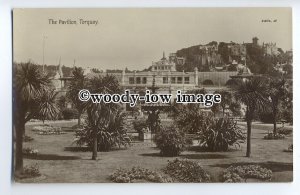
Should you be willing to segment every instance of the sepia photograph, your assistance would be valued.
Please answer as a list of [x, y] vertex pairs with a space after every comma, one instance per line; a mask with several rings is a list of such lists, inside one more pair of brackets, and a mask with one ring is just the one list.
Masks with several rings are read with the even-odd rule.
[[260, 183], [293, 182], [293, 57], [292, 8], [285, 7], [169, 8], [16, 8], [12, 10], [12, 138], [12, 183]]

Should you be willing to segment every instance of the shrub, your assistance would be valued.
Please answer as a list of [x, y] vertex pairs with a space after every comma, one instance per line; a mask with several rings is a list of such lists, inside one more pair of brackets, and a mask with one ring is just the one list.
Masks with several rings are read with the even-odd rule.
[[210, 175], [204, 171], [202, 167], [197, 162], [191, 161], [186, 159], [180, 160], [176, 158], [176, 159], [172, 161], [168, 161], [168, 165], [167, 166], [164, 170], [165, 173], [169, 175], [174, 179], [178, 180], [180, 182], [189, 182], [193, 183], [202, 182], [209, 182], [210, 180]]
[[227, 151], [229, 147], [229, 146], [236, 145], [240, 146], [240, 143], [243, 143], [245, 139], [245, 136], [241, 129], [242, 128], [239, 128], [236, 122], [229, 118], [225, 118], [215, 119], [207, 118], [206, 121], [206, 128], [199, 132], [199, 138], [201, 142], [201, 145], [206, 147], [211, 151]]
[[292, 134], [292, 129], [288, 129], [283, 127], [281, 127], [277, 129], [278, 134], [287, 135], [288, 135]]
[[174, 127], [168, 127], [160, 128], [160, 130], [156, 135], [154, 139], [154, 141], [159, 149], [160, 149], [160, 154], [163, 156], [178, 156], [184, 149], [186, 143], [185, 134], [177, 128], [173, 126]]
[[180, 129], [184, 130], [184, 132], [192, 134], [194, 133], [201, 132], [206, 126], [206, 119], [212, 117], [212, 114], [201, 111], [200, 107], [193, 105], [187, 105], [178, 108], [178, 113], [175, 120], [177, 122], [176, 123]]
[[26, 142], [30, 142], [34, 140], [35, 139], [29, 136], [25, 135], [24, 134], [23, 141]]
[[66, 108], [64, 110], [63, 108], [61, 115], [62, 113], [62, 117], [64, 120], [77, 119], [78, 117], [78, 111], [76, 109]]
[[131, 169], [118, 169], [112, 174], [111, 174], [109, 178], [114, 182], [121, 183], [128, 183], [137, 182], [143, 180], [145, 180], [151, 182], [162, 183], [167, 182], [171, 182], [171, 180], [165, 176], [155, 171], [152, 171], [148, 169], [138, 167], [134, 167]]
[[[98, 142], [97, 146], [97, 150], [100, 151], [107, 151], [111, 150], [114, 146], [118, 146], [119, 148], [122, 146], [126, 146], [130, 145], [131, 140], [129, 136], [127, 134], [127, 130], [125, 122], [125, 114], [121, 111], [119, 111], [115, 113], [111, 113], [111, 116], [112, 115], [110, 120], [105, 121], [105, 124], [102, 125], [97, 128], [99, 128], [97, 134], [97, 142]], [[83, 129], [81, 129], [77, 130], [75, 134], [76, 138], [75, 141], [79, 146], [86, 145], [92, 150], [93, 146], [93, 140], [94, 136], [93, 132], [94, 130], [93, 121], [87, 119], [85, 122]]]
[[225, 182], [232, 183], [241, 182], [245, 182], [250, 178], [259, 179], [265, 181], [270, 181], [272, 176], [272, 171], [268, 169], [262, 167], [258, 165], [250, 165], [234, 166], [232, 165], [224, 171], [221, 177], [222, 181]]
[[24, 177], [30, 178], [33, 177], [37, 177], [41, 175], [39, 169], [38, 165], [36, 164], [28, 166], [26, 166], [24, 167], [24, 171], [23, 173]]
[[133, 123], [132, 123], [135, 130], [140, 133], [140, 132], [144, 131], [142, 130], [148, 127], [147, 121], [143, 119], [138, 120], [133, 121]]
[[278, 134], [271, 133], [269, 133], [265, 135], [264, 138], [264, 139], [269, 140], [273, 140], [284, 139], [285, 137], [285, 135], [277, 133]]

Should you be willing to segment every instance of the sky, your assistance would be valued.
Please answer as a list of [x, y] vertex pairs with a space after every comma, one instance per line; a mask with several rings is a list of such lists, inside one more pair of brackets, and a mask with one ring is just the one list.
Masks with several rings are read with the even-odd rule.
[[[150, 66], [153, 61], [157, 61], [162, 57], [162, 53], [174, 53], [180, 49], [200, 44], [206, 44], [211, 41], [224, 42], [232, 41], [237, 43], [250, 42], [254, 36], [259, 37], [259, 44], [270, 42], [274, 42], [284, 50], [292, 50], [292, 8], [286, 8], [137, 8], [133, 9], [123, 8], [103, 8], [101, 9], [14, 9], [13, 14], [13, 57], [15, 62], [25, 62], [29, 60], [39, 64], [43, 64], [43, 55], [45, 64], [58, 65], [60, 60], [63, 65], [72, 67], [75, 61], [75, 66], [88, 67], [94, 67], [100, 69], [122, 69], [126, 68], [141, 70]], [[49, 24], [49, 19], [58, 20], [68, 20], [77, 21], [77, 25], [73, 24]], [[79, 19], [99, 21], [97, 25], [79, 24]], [[261, 22], [268, 19], [273, 22]]]

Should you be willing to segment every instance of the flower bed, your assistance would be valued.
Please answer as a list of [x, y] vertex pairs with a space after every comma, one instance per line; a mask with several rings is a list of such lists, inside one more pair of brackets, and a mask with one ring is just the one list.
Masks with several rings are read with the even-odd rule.
[[174, 179], [179, 181], [180, 182], [188, 182], [192, 183], [205, 182], [209, 182], [210, 180], [210, 175], [204, 171], [202, 167], [197, 162], [191, 161], [186, 159], [180, 160], [176, 158], [174, 161], [169, 161], [167, 166], [164, 170], [165, 173], [169, 175]]
[[36, 164], [29, 166], [25, 166], [24, 169], [23, 177], [25, 178], [29, 178], [41, 176], [38, 165]]
[[23, 148], [23, 153], [24, 155], [33, 156], [37, 156], [39, 151], [37, 149], [27, 148]]
[[61, 127], [57, 127], [48, 125], [39, 125], [41, 126], [36, 126], [32, 128], [32, 132], [33, 131], [40, 135], [57, 135], [64, 134], [66, 133], [61, 130]]
[[278, 134], [269, 133], [265, 135], [264, 138], [266, 140], [272, 140], [285, 139], [285, 135], [277, 133]]
[[114, 182], [121, 183], [126, 183], [143, 182], [145, 181], [158, 183], [171, 182], [171, 180], [166, 177], [155, 171], [152, 171], [148, 169], [138, 167], [134, 167], [131, 169], [117, 169], [114, 173], [110, 175], [110, 179]]
[[227, 183], [246, 182], [247, 182], [247, 179], [257, 179], [260, 181], [270, 181], [272, 177], [272, 171], [268, 169], [262, 167], [258, 165], [250, 165], [234, 166], [232, 165], [223, 172], [222, 177], [222, 181]]

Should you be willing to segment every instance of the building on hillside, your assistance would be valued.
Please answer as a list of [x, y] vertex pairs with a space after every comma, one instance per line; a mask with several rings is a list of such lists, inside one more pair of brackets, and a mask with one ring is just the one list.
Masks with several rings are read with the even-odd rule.
[[263, 43], [262, 47], [265, 55], [277, 55], [279, 54], [278, 47], [277, 48], [276, 43], [272, 43], [273, 42], [269, 43]]

